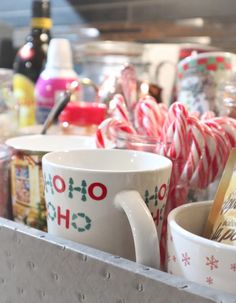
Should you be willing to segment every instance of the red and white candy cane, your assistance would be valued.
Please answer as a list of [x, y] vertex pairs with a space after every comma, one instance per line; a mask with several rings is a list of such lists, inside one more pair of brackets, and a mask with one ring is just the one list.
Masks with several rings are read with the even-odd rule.
[[123, 96], [120, 94], [115, 94], [112, 99], [109, 103], [109, 112], [110, 116], [128, 122], [130, 121], [129, 113]]
[[139, 100], [134, 109], [134, 125], [140, 135], [145, 135], [151, 137], [160, 137], [162, 131], [163, 117], [161, 111], [160, 111], [157, 103], [153, 97], [149, 96], [145, 96], [145, 97]]
[[189, 130], [187, 121], [188, 117], [188, 113], [187, 110], [183, 104], [179, 102], [174, 102], [169, 109], [162, 131], [163, 142], [165, 143], [166, 152], [166, 156], [173, 160], [179, 159], [185, 161], [187, 158], [189, 151], [189, 141], [188, 143], [189, 135]]
[[125, 65], [123, 69], [122, 68], [120, 77], [122, 90], [124, 95], [127, 106], [130, 111], [132, 111], [133, 110], [135, 105], [137, 102], [137, 79], [135, 69], [132, 65]]
[[207, 111], [201, 115], [200, 119], [203, 120], [207, 120], [211, 119], [215, 117], [215, 113], [212, 111]]
[[222, 172], [224, 168], [229, 155], [231, 149], [231, 145], [227, 135], [222, 127], [212, 119], [211, 120], [207, 120], [203, 122], [210, 127], [214, 134], [216, 142], [217, 148], [217, 152], [213, 160], [212, 167], [213, 178], [213, 182]]
[[185, 165], [184, 166], [183, 171], [180, 178], [183, 183], [185, 182], [188, 183], [197, 167], [203, 155], [204, 150], [205, 146], [206, 137], [202, 126], [198, 119], [193, 116], [192, 116], [188, 118], [188, 124], [190, 128], [191, 140], [191, 145], [188, 157]]
[[190, 116], [194, 117], [198, 119], [200, 118], [200, 113], [197, 111], [193, 111], [195, 112], [191, 112]]
[[162, 120], [160, 122], [161, 125], [163, 126], [168, 113], [168, 108], [166, 104], [164, 103], [159, 103], [157, 104], [158, 106], [161, 114]]
[[125, 121], [120, 120], [116, 118], [107, 118], [99, 125], [97, 130], [96, 133], [96, 146], [99, 148], [105, 148], [109, 147], [114, 146], [119, 132], [124, 132], [130, 134], [137, 134], [135, 130], [131, 124]]
[[205, 136], [205, 146], [204, 151], [197, 167], [190, 181], [190, 185], [194, 188], [200, 188], [202, 189], [207, 187], [212, 181], [215, 178], [214, 173], [212, 168], [213, 166], [213, 160], [215, 159], [217, 152], [217, 141], [215, 137], [214, 133], [210, 127], [202, 121], [201, 122]]
[[[202, 158], [201, 158], [197, 167], [189, 183], [192, 188], [199, 188], [203, 189], [207, 187], [210, 183], [214, 181], [221, 172], [225, 164], [225, 159], [227, 156], [227, 149], [229, 146], [229, 142], [223, 138], [225, 135], [223, 129], [219, 130], [217, 125], [213, 123], [210, 123], [210, 119], [205, 121], [201, 121], [204, 131], [206, 138], [206, 142], [204, 152]], [[208, 123], [205, 122], [208, 121]]]
[[[188, 113], [186, 109], [183, 104], [177, 102], [173, 103], [168, 112], [166, 120], [163, 127], [163, 132], [162, 136], [163, 140], [163, 150], [160, 151], [161, 154], [167, 157], [172, 160], [172, 173], [170, 185], [170, 189], [175, 188], [179, 184], [181, 175], [187, 159], [189, 152], [190, 145], [188, 139], [189, 141], [189, 129], [187, 121], [188, 117]], [[184, 187], [188, 186], [186, 183]]]
[[232, 148], [235, 147], [236, 147], [236, 120], [232, 118], [228, 117], [217, 117], [211, 120], [213, 121], [220, 125], [224, 130], [228, 138]]

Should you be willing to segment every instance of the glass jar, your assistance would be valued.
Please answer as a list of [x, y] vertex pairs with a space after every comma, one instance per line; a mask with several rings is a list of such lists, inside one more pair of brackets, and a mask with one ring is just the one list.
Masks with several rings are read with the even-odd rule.
[[218, 102], [219, 106], [218, 106], [220, 110], [219, 113], [220, 116], [226, 116], [234, 118], [236, 118], [236, 76], [234, 75], [230, 80], [230, 81], [222, 83], [221, 88], [220, 86], [219, 93]]
[[[100, 87], [108, 78], [110, 82], [114, 81], [123, 66], [127, 64], [134, 66], [137, 75], [139, 76], [140, 80], [149, 80], [150, 76], [150, 63], [144, 61], [144, 54], [145, 46], [143, 43], [119, 41], [95, 41], [84, 44], [76, 45], [74, 48], [74, 56], [75, 68], [80, 77], [87, 77], [90, 79]], [[94, 91], [83, 89], [83, 100], [88, 101], [94, 99]], [[115, 84], [110, 83], [110, 86]]]
[[[215, 181], [208, 185], [208, 187], [203, 189], [199, 189], [193, 188], [186, 186], [186, 182], [179, 180], [177, 172], [183, 169], [185, 163], [179, 159], [171, 159], [173, 166], [172, 171], [175, 176], [171, 181], [170, 187], [170, 191], [174, 192], [178, 196], [177, 192], [180, 192], [179, 196], [182, 201], [175, 201], [172, 199], [171, 203], [175, 203], [170, 207], [173, 208], [178, 205], [176, 204], [181, 204], [189, 202], [194, 202], [198, 201], [211, 200], [214, 198], [218, 185], [219, 179], [215, 180]], [[154, 137], [150, 137], [138, 135], [131, 134], [119, 131], [120, 132], [114, 132], [113, 130], [109, 130], [110, 138], [116, 148], [121, 149], [128, 149], [144, 151], [157, 153], [161, 155], [166, 156], [166, 151], [168, 148], [169, 142], [167, 145], [160, 141], [160, 138]]]

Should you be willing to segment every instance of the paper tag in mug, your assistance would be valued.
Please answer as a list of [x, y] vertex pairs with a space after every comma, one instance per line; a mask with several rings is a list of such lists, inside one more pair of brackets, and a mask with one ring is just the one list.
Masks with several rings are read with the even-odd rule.
[[207, 224], [205, 229], [204, 236], [210, 239], [218, 242], [231, 244], [236, 246], [236, 148], [233, 148], [230, 154], [227, 162], [221, 179], [219, 185], [213, 204], [208, 217]]

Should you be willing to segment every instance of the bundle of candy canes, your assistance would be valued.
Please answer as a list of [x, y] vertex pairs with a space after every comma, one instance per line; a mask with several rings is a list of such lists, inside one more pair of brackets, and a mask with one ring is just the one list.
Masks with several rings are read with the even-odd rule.
[[[103, 121], [99, 126], [96, 135], [96, 143], [98, 147], [103, 148], [110, 146], [111, 142], [115, 145], [120, 133], [124, 133], [134, 137], [138, 141], [142, 142], [143, 138], [156, 138], [156, 144], [152, 147], [152, 151], [165, 156], [172, 160], [173, 164], [172, 175], [170, 187], [171, 208], [185, 202], [186, 195], [189, 188], [204, 189], [222, 173], [229, 154], [232, 147], [236, 147], [236, 120], [229, 117], [215, 117], [214, 112], [207, 112], [201, 116], [197, 113], [190, 114], [182, 103], [178, 102], [173, 103], [168, 109], [166, 105], [162, 103], [157, 103], [155, 99], [149, 96], [144, 97], [137, 102], [132, 110], [128, 110], [126, 104], [122, 95], [115, 95], [109, 104], [109, 111], [110, 117]], [[127, 139], [125, 148], [129, 148], [129, 143]], [[142, 150], [142, 144], [137, 147]]]
[[[120, 134], [125, 133], [127, 139], [124, 144], [123, 148], [129, 149], [129, 136], [142, 143], [145, 138], [154, 138], [150, 151], [163, 155], [172, 160], [173, 165], [170, 183], [168, 201], [166, 207], [165, 220], [170, 210], [186, 202], [187, 195], [190, 188], [197, 189], [204, 189], [221, 175], [230, 152], [231, 148], [236, 146], [236, 120], [229, 117], [215, 117], [214, 112], [207, 112], [201, 116], [197, 113], [189, 113], [186, 108], [182, 103], [178, 102], [173, 103], [168, 109], [166, 105], [161, 103], [157, 103], [154, 98], [147, 96], [139, 100], [133, 107], [128, 109], [125, 101], [122, 95], [115, 95], [109, 104], [109, 111], [110, 117], [103, 121], [98, 128], [96, 135], [96, 143], [98, 147], [105, 148], [112, 143], [115, 147]], [[136, 148], [146, 151], [147, 145], [138, 144]], [[163, 228], [167, 226], [164, 223]]]

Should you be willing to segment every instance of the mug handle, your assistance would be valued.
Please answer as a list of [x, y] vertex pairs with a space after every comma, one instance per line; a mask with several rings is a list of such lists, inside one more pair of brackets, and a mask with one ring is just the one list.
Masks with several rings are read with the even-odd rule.
[[130, 224], [134, 240], [135, 252], [136, 258], [136, 262], [148, 266], [159, 269], [160, 265], [160, 254], [158, 236], [156, 227], [151, 214], [148, 208], [142, 198], [140, 194], [136, 191], [132, 190], [133, 191], [122, 191], [116, 194], [114, 202], [115, 202], [115, 206], [124, 211], [127, 217]]
[[159, 77], [162, 69], [165, 65], [169, 65], [173, 67], [173, 69], [176, 69], [176, 67], [175, 63], [172, 62], [168, 60], [164, 60], [160, 62], [159, 62], [155, 68], [154, 76], [156, 81], [157, 81], [158, 84], [159, 80]]

